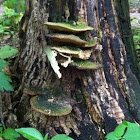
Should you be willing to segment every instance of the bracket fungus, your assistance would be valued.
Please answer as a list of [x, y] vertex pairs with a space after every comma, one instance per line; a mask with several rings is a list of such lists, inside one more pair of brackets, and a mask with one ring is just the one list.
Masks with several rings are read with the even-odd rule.
[[42, 88], [37, 88], [31, 87], [27, 87], [23, 89], [23, 92], [24, 94], [33, 95], [31, 96], [35, 95], [42, 94]]
[[98, 44], [97, 41], [91, 40], [89, 42], [88, 40], [84, 47], [89, 48], [94, 47]]
[[[103, 66], [102, 65], [95, 62], [93, 62], [89, 61], [90, 58], [92, 53], [94, 52], [97, 47], [95, 46], [99, 46], [97, 41], [93, 40], [89, 40], [86, 38], [88, 38], [86, 33], [82, 34], [79, 33], [81, 33], [93, 30], [93, 27], [91, 27], [79, 22], [75, 24], [76, 23], [68, 22], [45, 22], [44, 24], [50, 29], [54, 30], [55, 32], [58, 31], [60, 32], [56, 33], [50, 33], [45, 36], [50, 39], [49, 46], [48, 46], [45, 48], [46, 54], [54, 71], [58, 76], [60, 78], [62, 77], [62, 73], [61, 75], [59, 64], [66, 68], [69, 66], [67, 65], [74, 66], [78, 69], [85, 70], [94, 70], [99, 68]], [[74, 34], [75, 34], [78, 33], [79, 36], [73, 35]], [[63, 42], [63, 44], [60, 44], [60, 42]], [[82, 36], [82, 39], [79, 37], [80, 36]], [[51, 42], [54, 41], [55, 41], [55, 43]], [[53, 45], [53, 44], [57, 44], [58, 45]], [[67, 45], [64, 43], [68, 43]]]
[[81, 52], [79, 51], [83, 51], [81, 49], [72, 47], [64, 46], [59, 46], [61, 47], [57, 46], [52, 46], [51, 49], [61, 53], [68, 54], [78, 54]]
[[80, 23], [74, 24], [75, 23], [63, 22], [45, 22], [44, 24], [49, 28], [55, 30], [68, 32], [77, 33], [88, 31], [94, 30], [93, 29], [93, 28], [84, 24]]
[[49, 38], [54, 41], [59, 42], [68, 43], [75, 44], [81, 47], [89, 48], [94, 47], [98, 44], [97, 41], [93, 40], [86, 41], [75, 35], [69, 34], [47, 34], [46, 37]]
[[87, 42], [81, 39], [80, 38], [80, 37], [70, 34], [69, 35], [67, 34], [48, 34], [46, 37], [50, 38], [51, 40], [59, 42], [70, 43], [79, 45], [84, 46], [88, 43]]
[[95, 70], [102, 67], [102, 65], [95, 62], [92, 62], [88, 60], [86, 60], [74, 59], [74, 61], [69, 65], [74, 66], [78, 69], [85, 70]]
[[64, 46], [60, 46], [62, 47], [51, 47], [51, 49], [57, 51], [59, 53], [69, 54], [70, 56], [82, 59], [89, 59], [91, 55], [92, 51], [90, 50], [82, 50], [79, 48], [70, 47]]
[[72, 109], [72, 107], [69, 102], [62, 99], [57, 99], [57, 100], [52, 98], [48, 98], [47, 95], [43, 94], [45, 95], [40, 95], [32, 97], [30, 100], [31, 107], [36, 111], [49, 116], [63, 116], [68, 114], [71, 113]]

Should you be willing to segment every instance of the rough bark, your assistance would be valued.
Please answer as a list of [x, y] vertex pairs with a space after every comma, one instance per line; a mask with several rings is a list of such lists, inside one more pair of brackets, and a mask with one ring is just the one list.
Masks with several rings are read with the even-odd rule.
[[[77, 140], [95, 140], [104, 139], [104, 132], [107, 133], [114, 130], [117, 124], [121, 122], [124, 119], [130, 121], [135, 121], [140, 122], [139, 99], [140, 101], [140, 87], [138, 81], [131, 71], [127, 61], [125, 47], [122, 41], [119, 33], [115, 7], [114, 6], [114, 2], [110, 0], [65, 0], [52, 0], [48, 1], [26, 0], [26, 11], [21, 23], [20, 37], [21, 41], [20, 52], [18, 60], [16, 64], [17, 76], [20, 80], [20, 87], [16, 92], [11, 101], [9, 99], [9, 104], [13, 106], [10, 117], [6, 122], [7, 126], [11, 126], [10, 120], [15, 120], [14, 123], [18, 125], [14, 127], [28, 126], [35, 127], [44, 134], [47, 132], [52, 136], [58, 133], [65, 133]], [[102, 63], [103, 67], [96, 70], [78, 70], [72, 67], [65, 68], [61, 67], [62, 78], [59, 80], [52, 70], [45, 54], [44, 49], [48, 43], [45, 37], [49, 30], [44, 24], [45, 21], [59, 21], [59, 22], [68, 20], [77, 22], [80, 18], [89, 25], [95, 28], [88, 35], [92, 40], [95, 37], [99, 38], [102, 49], [92, 53], [91, 61]], [[37, 89], [44, 86], [42, 85], [47, 85], [47, 87], [58, 90], [58, 89], [62, 90], [65, 96], [65, 99], [69, 101], [73, 108], [72, 112], [68, 115], [57, 117], [53, 117], [41, 114], [33, 110], [30, 105], [30, 95], [23, 94], [23, 90], [28, 87], [33, 87]], [[69, 16], [66, 17], [65, 8], [67, 4], [69, 8]]]

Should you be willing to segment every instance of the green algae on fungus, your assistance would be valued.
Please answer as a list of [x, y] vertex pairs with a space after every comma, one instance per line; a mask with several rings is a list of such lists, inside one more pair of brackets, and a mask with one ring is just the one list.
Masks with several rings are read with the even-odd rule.
[[82, 32], [89, 31], [93, 30], [93, 27], [87, 26], [85, 24], [79, 23], [75, 24], [67, 22], [47, 22], [43, 23], [46, 25], [51, 29], [60, 31], [64, 31], [68, 32], [77, 33]]
[[45, 95], [37, 95], [39, 96], [35, 96], [30, 99], [30, 102], [31, 106], [33, 109], [34, 110], [43, 114], [50, 116], [61, 116], [69, 114], [72, 110], [72, 106], [70, 105], [68, 101], [62, 100], [58, 99], [60, 100], [56, 100], [52, 98], [49, 98]]
[[92, 62], [88, 60], [84, 60], [76, 59], [71, 63], [71, 66], [74, 66], [78, 69], [85, 70], [83, 69], [90, 70], [95, 70], [102, 67], [102, 65], [95, 62]]
[[88, 41], [87, 40], [87, 45], [86, 43], [84, 47], [88, 47], [86, 48], [91, 47], [95, 47], [98, 43], [96, 41], [92, 40]]
[[79, 45], [83, 45], [83, 46], [87, 44], [87, 42], [81, 39], [77, 36], [70, 34], [71, 35], [63, 34], [48, 34], [47, 37], [52, 39], [53, 41], [62, 42], [75, 44]]
[[64, 46], [60, 46], [62, 47], [51, 47], [51, 49], [56, 51], [60, 53], [68, 54], [73, 57], [83, 59], [89, 59], [91, 55], [92, 51], [90, 50], [81, 50], [80, 48], [70, 47]]

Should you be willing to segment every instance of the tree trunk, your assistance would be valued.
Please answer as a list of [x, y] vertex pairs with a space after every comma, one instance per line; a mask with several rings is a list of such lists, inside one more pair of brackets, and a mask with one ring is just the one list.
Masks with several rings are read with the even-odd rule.
[[129, 8], [129, 4], [128, 0], [125, 1], [117, 0], [115, 2], [115, 7], [117, 15], [119, 31], [120, 33], [120, 37], [121, 37], [123, 42], [126, 47], [127, 57], [128, 62], [132, 71], [136, 76], [137, 74], [138, 81], [140, 78], [140, 73], [137, 66], [138, 66], [138, 62], [135, 49], [134, 48], [133, 37], [131, 29], [130, 19]]
[[[11, 100], [13, 108], [9, 116], [6, 121], [7, 126], [13, 127], [10, 120], [14, 120], [15, 127], [35, 127], [44, 134], [49, 133], [50, 137], [58, 133], [65, 133], [77, 140], [95, 140], [104, 139], [104, 135], [109, 132], [114, 130], [115, 127], [124, 120], [140, 122], [140, 112], [139, 108], [140, 92], [140, 87], [136, 78], [132, 72], [128, 64], [124, 45], [120, 36], [116, 14], [115, 5], [114, 1], [108, 0], [48, 0], [26, 0], [26, 12], [21, 22], [20, 41], [20, 53], [16, 66], [17, 75], [19, 79], [20, 88], [15, 93]], [[67, 20], [76, 24], [79, 20], [94, 28], [92, 31], [85, 34], [81, 33], [77, 34], [79, 36], [86, 36], [92, 40], [96, 38], [101, 45], [97, 45], [97, 50], [93, 51], [90, 60], [102, 64], [102, 67], [95, 70], [78, 70], [77, 68], [69, 66], [67, 68], [59, 67], [62, 74], [62, 79], [58, 78], [53, 71], [47, 58], [44, 50], [48, 43], [46, 36], [51, 30], [44, 24], [46, 21], [53, 22], [67, 22]], [[48, 91], [53, 91], [53, 93], [60, 90], [63, 94], [59, 95], [59, 98], [68, 102], [72, 106], [72, 110], [70, 114], [61, 116], [53, 116], [45, 115], [34, 110], [32, 108], [30, 104], [30, 99], [34, 96], [25, 94], [29, 88], [32, 88], [40, 91], [39, 94], [47, 94], [49, 97], [54, 95], [48, 95]]]

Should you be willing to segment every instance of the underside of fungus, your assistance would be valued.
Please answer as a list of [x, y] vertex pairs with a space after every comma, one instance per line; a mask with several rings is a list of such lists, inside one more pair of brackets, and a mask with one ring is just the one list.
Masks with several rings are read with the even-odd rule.
[[32, 109], [43, 114], [50, 116], [63, 116], [69, 114], [72, 110], [72, 106], [69, 104], [70, 103], [66, 101], [61, 99], [62, 100], [58, 99], [50, 98], [46, 95], [44, 94], [45, 95], [40, 95], [32, 97], [30, 100], [30, 102]]
[[88, 43], [87, 42], [81, 39], [79, 39], [81, 38], [75, 35], [69, 34], [70, 35], [66, 34], [48, 34], [47, 37], [54, 41], [61, 42], [70, 43], [78, 45], [84, 46]]
[[47, 34], [46, 37], [54, 41], [59, 42], [67, 43], [76, 44], [75, 48], [76, 47], [89, 48], [94, 47], [98, 44], [97, 41], [93, 40], [84, 40], [79, 37], [75, 35], [69, 34], [62, 34], [58, 33], [60, 34], [56, 33], [58, 34]]
[[25, 94], [32, 95], [32, 96], [35, 95], [42, 94], [42, 88], [35, 88], [31, 87], [27, 87], [23, 89], [23, 93]]
[[73, 57], [82, 59], [86, 60], [84, 59], [89, 59], [91, 55], [92, 51], [93, 50], [81, 50], [81, 49], [76, 47], [75, 49], [75, 47], [61, 46], [60, 47], [58, 46], [54, 47], [56, 46], [52, 47], [51, 48], [51, 49], [57, 51], [58, 53], [62, 53], [67, 54]]

